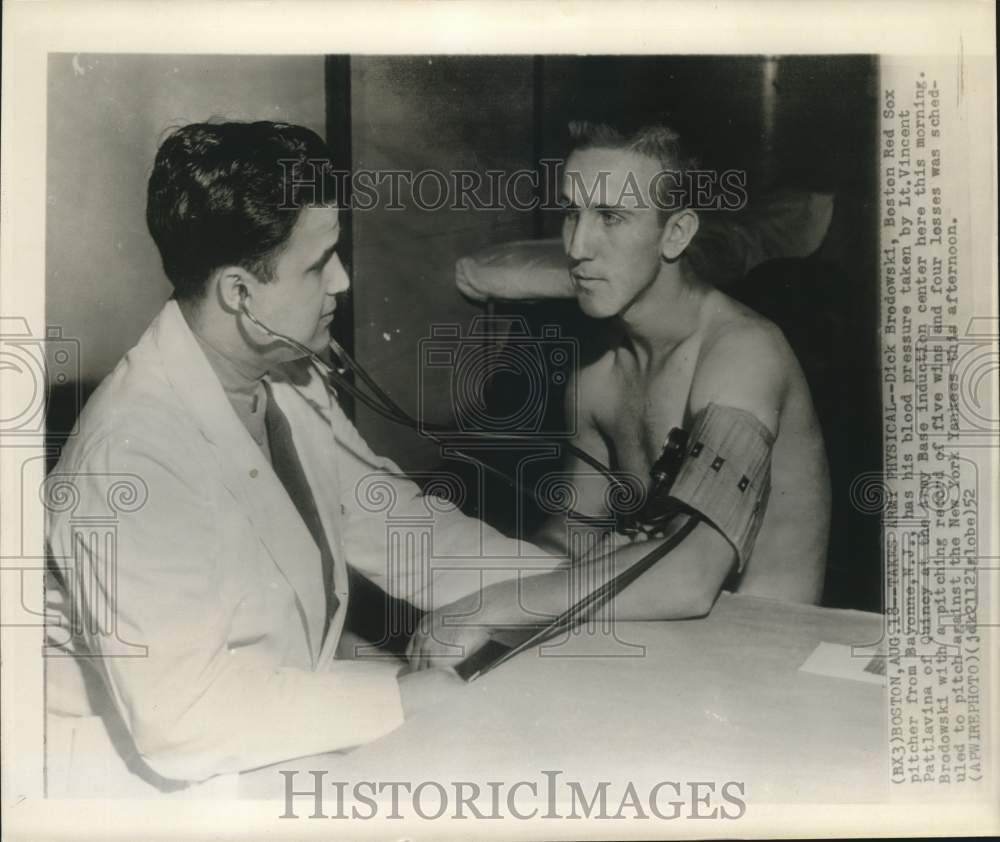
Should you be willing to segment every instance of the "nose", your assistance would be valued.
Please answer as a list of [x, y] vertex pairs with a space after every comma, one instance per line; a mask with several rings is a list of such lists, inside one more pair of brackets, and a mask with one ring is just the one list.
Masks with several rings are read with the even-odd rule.
[[564, 224], [563, 238], [564, 242], [564, 250], [572, 262], [578, 263], [591, 257], [589, 253], [589, 227], [584, 213], [580, 213], [575, 216], [567, 218]]
[[327, 294], [334, 295], [346, 291], [350, 285], [350, 279], [338, 255], [335, 254], [328, 264], [327, 272], [328, 278]]

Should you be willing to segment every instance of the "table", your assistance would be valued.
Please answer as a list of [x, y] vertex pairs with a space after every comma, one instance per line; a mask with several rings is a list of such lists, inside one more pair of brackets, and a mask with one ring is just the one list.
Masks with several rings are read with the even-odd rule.
[[241, 776], [241, 795], [281, 799], [285, 782], [275, 769], [329, 770], [329, 778], [344, 781], [430, 781], [543, 780], [542, 770], [560, 770], [566, 780], [595, 783], [602, 780], [647, 787], [659, 781], [744, 781], [747, 803], [874, 802], [885, 800], [888, 790], [885, 692], [877, 685], [798, 671], [819, 642], [866, 645], [881, 638], [881, 615], [800, 605], [724, 593], [709, 616], [698, 620], [618, 624], [620, 639], [645, 646], [643, 657], [598, 656], [594, 652], [609, 649], [608, 639], [585, 635], [573, 638], [553, 656], [528, 651], [456, 693], [447, 707], [424, 711], [384, 738], [354, 750], [281, 764]]

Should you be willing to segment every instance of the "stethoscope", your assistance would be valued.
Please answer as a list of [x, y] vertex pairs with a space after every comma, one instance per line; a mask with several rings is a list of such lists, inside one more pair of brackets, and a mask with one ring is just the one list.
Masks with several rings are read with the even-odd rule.
[[[495, 442], [525, 442], [525, 436], [491, 431], [458, 431], [443, 425], [417, 421], [384, 391], [364, 368], [352, 358], [334, 338], [330, 337], [328, 347], [336, 361], [335, 366], [329, 364], [317, 353], [299, 341], [268, 326], [253, 314], [248, 305], [246, 290], [240, 289], [240, 310], [248, 320], [265, 333], [289, 346], [308, 359], [318, 371], [325, 386], [336, 397], [340, 391], [349, 394], [381, 417], [419, 432], [439, 444], [444, 445], [477, 463], [485, 470], [500, 478], [513, 487], [518, 486], [515, 480], [469, 451], [463, 450], [455, 441], [473, 438]], [[637, 497], [636, 487], [628, 484], [597, 459], [581, 449], [567, 442], [551, 440], [533, 433], [533, 440], [548, 442], [565, 449], [602, 474], [617, 490], [624, 500]], [[581, 514], [564, 505], [565, 514], [573, 520], [594, 525], [607, 525], [607, 520]], [[371, 393], [365, 392], [349, 379], [352, 373]], [[537, 497], [532, 489], [520, 489], [537, 501]]]
[[[653, 483], [637, 516], [630, 519], [632, 534], [656, 538], [677, 515], [688, 514], [687, 520], [676, 531], [635, 562], [587, 595], [550, 623], [488, 665], [462, 676], [470, 681], [519, 653], [570, 630], [604, 605], [683, 541], [701, 520], [696, 514], [665, 497], [683, 458], [686, 438], [681, 431], [674, 429], [671, 433], [651, 471]], [[240, 310], [252, 324], [273, 338], [286, 344], [310, 360], [328, 391], [336, 398], [341, 389], [382, 417], [422, 433], [439, 444], [445, 444], [515, 488], [519, 487], [517, 482], [473, 453], [462, 450], [449, 437], [468, 439], [471, 432], [454, 430], [441, 425], [421, 424], [398, 405], [350, 355], [331, 336], [328, 346], [338, 364], [332, 366], [310, 348], [291, 337], [272, 329], [255, 316], [249, 308], [245, 288], [240, 289]], [[553, 440], [554, 444], [565, 449], [602, 474], [628, 499], [635, 497], [636, 490], [590, 454], [566, 442]], [[470, 436], [491, 441], [525, 441], [523, 436], [475, 430]], [[607, 528], [606, 520], [578, 513], [568, 506], [562, 506], [568, 519]], [[370, 394], [357, 387], [348, 377], [352, 373], [370, 390]], [[662, 510], [653, 514], [648, 513], [649, 502], [664, 506]], [[532, 489], [520, 488], [536, 501], [537, 497]], [[592, 552], [600, 553], [600, 543]]]

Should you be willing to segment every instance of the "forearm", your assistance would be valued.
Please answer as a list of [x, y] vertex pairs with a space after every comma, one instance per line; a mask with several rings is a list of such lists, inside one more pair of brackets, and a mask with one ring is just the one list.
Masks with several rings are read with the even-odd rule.
[[[683, 619], [703, 616], [709, 612], [733, 563], [734, 555], [728, 544], [723, 545], [720, 536], [709, 526], [701, 523], [680, 545], [666, 555], [595, 614], [597, 618], [613, 620], [664, 620]], [[663, 544], [663, 540], [657, 540], [628, 545], [617, 550], [615, 560], [616, 572], [626, 568]]]
[[549, 270], [543, 273], [524, 272], [511, 275], [502, 281], [487, 277], [477, 277], [475, 281], [476, 291], [481, 299], [493, 299], [513, 301], [520, 300], [525, 301], [572, 298], [575, 293], [571, 276], [567, 270]]
[[532, 543], [546, 551], [561, 556], [569, 556], [566, 522], [565, 516], [554, 516], [546, 519], [540, 528], [530, 536]]
[[[402, 563], [388, 564], [384, 516], [380, 514], [353, 515], [345, 520], [345, 544], [351, 564], [373, 582], [395, 598], [401, 599], [424, 611], [433, 611], [477, 592], [485, 585], [510, 578], [516, 566], [529, 575], [547, 572], [566, 563], [565, 553], [556, 546], [543, 546], [508, 537], [486, 523], [470, 518], [456, 508], [434, 511], [433, 526], [433, 559], [423, 559], [418, 555], [401, 559]], [[402, 485], [392, 514], [401, 518], [410, 513], [426, 515], [428, 504], [423, 496], [414, 496], [411, 501], [404, 497]]]
[[[665, 620], [701, 616], [709, 611], [734, 560], [734, 553], [726, 541], [711, 526], [700, 524], [681, 543], [598, 612], [596, 616], [626, 620]], [[666, 538], [619, 546], [598, 558], [578, 560], [572, 565], [551, 573], [522, 579], [517, 595], [508, 587], [487, 588], [483, 595], [484, 616], [501, 618], [508, 625], [533, 625], [555, 617], [660, 546]]]
[[[514, 300], [569, 298], [576, 294], [559, 242], [538, 242], [532, 243], [510, 244], [459, 260], [456, 265], [456, 284], [462, 294], [474, 300], [482, 301], [487, 299]], [[512, 246], [518, 246], [524, 254], [518, 259], [512, 261], [510, 251]]]
[[571, 558], [576, 562], [584, 562], [588, 555], [593, 555], [593, 548], [597, 546], [605, 547], [605, 553], [611, 548], [630, 544], [630, 539], [616, 530], [609, 520], [606, 525], [574, 526], [567, 516], [553, 516], [546, 520], [542, 526], [531, 537], [532, 543], [546, 551], [558, 556]]

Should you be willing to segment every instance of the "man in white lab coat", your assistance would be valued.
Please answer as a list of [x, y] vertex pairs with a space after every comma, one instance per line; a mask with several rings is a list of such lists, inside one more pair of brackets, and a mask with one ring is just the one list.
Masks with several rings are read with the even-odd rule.
[[[48, 777], [50, 794], [138, 794], [190, 789], [195, 781], [229, 792], [237, 772], [288, 759], [362, 744], [395, 729], [411, 711], [462, 686], [452, 673], [439, 670], [397, 678], [397, 661], [334, 659], [349, 601], [347, 562], [394, 594], [426, 610], [478, 589], [484, 545], [492, 556], [540, 555], [425, 497], [392, 463], [373, 454], [297, 347], [275, 338], [277, 332], [316, 352], [326, 348], [337, 295], [349, 286], [337, 253], [338, 211], [290, 161], [314, 168], [328, 154], [320, 138], [304, 128], [263, 122], [198, 124], [178, 129], [161, 145], [149, 183], [147, 221], [176, 294], [97, 391], [81, 415], [79, 430], [47, 481], [48, 537], [57, 580], [49, 592], [61, 621], [51, 624], [48, 666]], [[387, 523], [399, 517], [433, 521], [433, 554], [466, 569], [432, 574], [426, 565], [404, 563], [387, 576]]]

